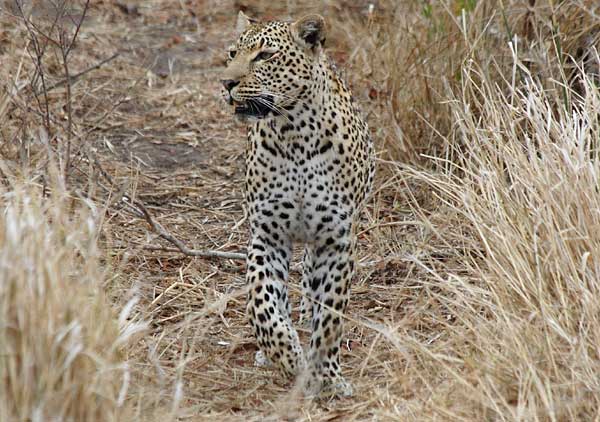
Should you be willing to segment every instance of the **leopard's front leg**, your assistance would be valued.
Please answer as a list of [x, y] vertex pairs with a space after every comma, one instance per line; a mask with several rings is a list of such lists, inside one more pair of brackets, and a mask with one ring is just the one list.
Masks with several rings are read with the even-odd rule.
[[251, 231], [251, 238], [248, 246], [246, 279], [249, 289], [247, 308], [247, 314], [260, 350], [266, 358], [276, 365], [288, 376], [295, 376], [304, 366], [304, 360], [303, 353], [296, 330], [293, 328], [290, 316], [290, 306], [286, 284], [288, 276], [289, 264], [292, 253], [291, 241], [285, 233], [262, 219], [256, 217], [250, 219]]
[[350, 396], [353, 392], [350, 384], [346, 382], [342, 374], [340, 363], [340, 353], [343, 330], [344, 315], [348, 304], [351, 280], [354, 272], [354, 242], [351, 224], [336, 224], [334, 229], [330, 229], [318, 237], [314, 246], [313, 261], [313, 269], [310, 281], [310, 287], [314, 301], [312, 308], [312, 332], [308, 357], [308, 364], [309, 376], [306, 388], [309, 394], [317, 394]]

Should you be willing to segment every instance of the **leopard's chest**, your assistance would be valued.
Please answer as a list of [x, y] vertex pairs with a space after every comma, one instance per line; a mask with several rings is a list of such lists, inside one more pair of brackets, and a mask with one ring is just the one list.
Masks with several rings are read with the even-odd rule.
[[288, 136], [284, 139], [266, 136], [267, 131], [250, 132], [250, 142], [247, 160], [246, 198], [251, 220], [279, 228], [294, 241], [309, 243], [325, 228], [329, 230], [342, 223], [351, 214], [353, 209], [350, 198], [349, 187], [342, 182], [344, 175], [349, 173], [346, 162], [339, 159], [332, 140], [300, 133]]

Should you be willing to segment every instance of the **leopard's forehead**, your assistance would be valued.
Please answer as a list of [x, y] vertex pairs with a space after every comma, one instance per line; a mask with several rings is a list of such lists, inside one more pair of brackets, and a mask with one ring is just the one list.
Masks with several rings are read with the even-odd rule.
[[271, 21], [273, 22], [259, 23], [250, 25], [239, 37], [236, 43], [238, 49], [245, 49], [252, 50], [266, 46], [277, 46], [291, 40], [289, 29], [290, 23], [279, 21]]

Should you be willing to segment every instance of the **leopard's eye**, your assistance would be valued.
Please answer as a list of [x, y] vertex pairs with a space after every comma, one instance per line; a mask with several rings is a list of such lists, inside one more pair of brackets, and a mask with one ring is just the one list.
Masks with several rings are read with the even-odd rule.
[[237, 51], [235, 50], [230, 50], [229, 49], [228, 54], [229, 59], [233, 59], [236, 55]]
[[262, 51], [252, 60], [255, 61], [265, 61], [271, 58], [275, 53], [270, 52], [266, 51]]

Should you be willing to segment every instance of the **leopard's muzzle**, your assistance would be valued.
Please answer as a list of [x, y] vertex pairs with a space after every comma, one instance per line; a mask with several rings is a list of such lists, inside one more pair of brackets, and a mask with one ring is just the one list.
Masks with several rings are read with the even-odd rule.
[[272, 96], [268, 95], [262, 95], [254, 98], [245, 99], [244, 101], [240, 102], [231, 99], [231, 104], [235, 104], [234, 114], [240, 117], [266, 118], [271, 112], [275, 112], [274, 100]]

